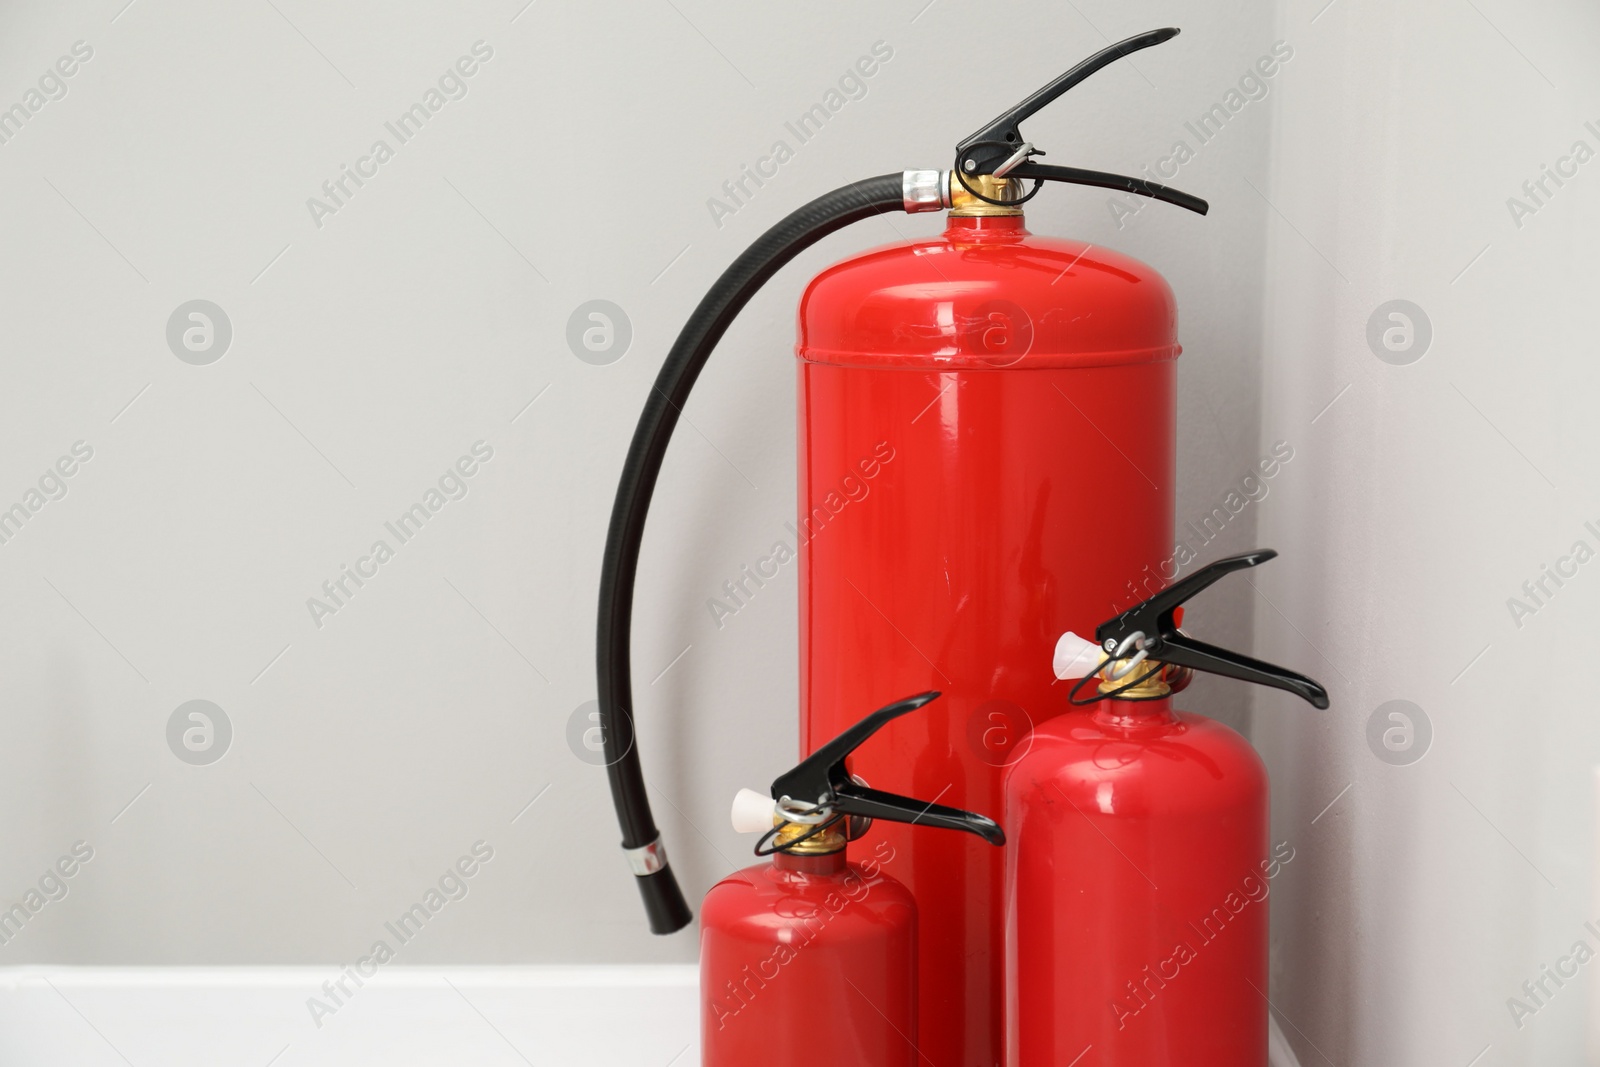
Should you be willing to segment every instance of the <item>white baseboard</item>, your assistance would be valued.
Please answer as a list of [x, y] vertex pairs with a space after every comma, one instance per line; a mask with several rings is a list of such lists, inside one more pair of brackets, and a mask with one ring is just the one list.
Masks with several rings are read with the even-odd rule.
[[[699, 1062], [697, 972], [693, 965], [470, 967], [384, 967], [358, 987], [349, 973], [329, 967], [0, 968], [0, 1063], [8, 1067], [126, 1067], [127, 1063], [195, 1067], [232, 1063], [277, 1067], [346, 1067], [353, 1064], [417, 1067], [513, 1064], [519, 1055], [535, 1063], [581, 1063], [588, 1067], [694, 1067]], [[1301, 1067], [1274, 1018], [1269, 1020], [1269, 1067]]]
[[360, 987], [335, 965], [324, 967], [234, 968], [0, 968], [0, 1063], [8, 1067], [125, 1067], [129, 1064], [205, 1067], [226, 1063], [279, 1067], [487, 1065], [575, 1063], [593, 1067], [694, 1067], [699, 1061], [695, 966], [449, 967], [382, 967]]

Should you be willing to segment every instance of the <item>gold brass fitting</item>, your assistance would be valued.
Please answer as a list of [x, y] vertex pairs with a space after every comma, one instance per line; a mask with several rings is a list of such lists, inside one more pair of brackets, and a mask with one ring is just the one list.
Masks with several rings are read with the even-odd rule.
[[[1021, 206], [1005, 206], [988, 203], [969, 193], [962, 183], [963, 179], [952, 170], [950, 174], [950, 217], [1014, 217], [1023, 215]], [[1020, 198], [1023, 194], [1022, 183], [1012, 179], [987, 175], [965, 176], [965, 182], [977, 192], [994, 200], [1008, 201]]]
[[816, 827], [800, 823], [789, 822], [780, 815], [775, 815], [773, 825], [779, 829], [772, 846], [792, 855], [824, 855], [838, 852], [846, 848], [847, 839], [843, 829], [848, 820], [842, 820], [803, 841], [797, 841]]
[[[1102, 695], [1121, 690], [1117, 695], [1124, 698], [1139, 699], [1153, 699], [1169, 695], [1173, 691], [1165, 679], [1170, 666], [1147, 658], [1135, 666], [1120, 678], [1112, 679], [1110, 675], [1111, 669], [1118, 664], [1126, 664], [1129, 660], [1111, 660], [1102, 664], [1098, 689]], [[1137, 683], [1129, 688], [1122, 688], [1137, 679]]]

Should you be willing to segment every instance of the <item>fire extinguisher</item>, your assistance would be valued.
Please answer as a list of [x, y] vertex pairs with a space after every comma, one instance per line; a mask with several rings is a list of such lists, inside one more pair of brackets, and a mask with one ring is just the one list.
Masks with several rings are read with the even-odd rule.
[[1330, 703], [1322, 685], [1302, 675], [1194, 640], [1178, 630], [1180, 605], [1229, 573], [1260, 565], [1277, 554], [1262, 550], [1219, 560], [1099, 626], [1093, 643], [1067, 632], [1055, 648], [1055, 675], [1075, 680], [1067, 700], [1092, 710], [1059, 716], [1032, 732], [1030, 748], [1008, 773], [1004, 811], [1013, 839], [1006, 862], [1007, 1067], [1059, 1067], [1093, 1051], [1091, 1063], [1112, 1067], [1260, 1067], [1267, 1065], [1268, 899], [1271, 881], [1293, 856], [1292, 842], [1269, 843], [1268, 782], [1263, 764], [1248, 741], [1221, 723], [1172, 708], [1170, 696], [1196, 670], [1290, 691], [1321, 710]]
[[[803, 755], [849, 726], [851, 709], [874, 706], [884, 691], [938, 689], [946, 695], [933, 713], [893, 722], [855, 768], [879, 787], [975, 810], [999, 810], [1004, 772], [1030, 728], [1063, 710], [1037, 663], [1064, 625], [1087, 631], [1149, 563], [1170, 553], [1174, 488], [1176, 305], [1165, 279], [1144, 263], [1084, 242], [1037, 238], [1024, 227], [1023, 206], [1049, 181], [1105, 188], [1161, 200], [1205, 215], [1206, 201], [1146, 180], [1039, 162], [1019, 124], [1112, 61], [1177, 35], [1165, 28], [1132, 37], [1086, 59], [959, 143], [951, 170], [914, 170], [867, 179], [822, 196], [779, 222], [738, 258], [703, 298], [667, 355], [630, 444], [608, 530], [598, 610], [598, 685], [607, 767], [625, 849], [654, 933], [680, 930], [693, 918], [673, 875], [646, 794], [635, 731], [630, 649], [633, 592], [646, 516], [670, 436], [707, 357], [741, 308], [789, 260], [830, 232], [880, 213], [949, 210], [942, 235], [880, 248], [831, 267], [807, 286], [799, 313], [799, 422], [800, 740]], [[958, 835], [927, 835], [893, 824], [883, 829], [921, 913], [918, 962], [923, 1005], [915, 1042], [948, 1067], [992, 1067], [1000, 1062], [1003, 983], [1002, 863], [998, 852]], [[1094, 507], [1079, 492], [1085, 473], [1116, 477], [1116, 507]]]
[[911, 893], [888, 870], [904, 865], [894, 848], [880, 838], [864, 861], [847, 862], [846, 844], [863, 836], [875, 820], [966, 831], [995, 846], [1005, 843], [1002, 828], [985, 816], [872, 789], [850, 775], [845, 758], [886, 724], [931, 702], [941, 694], [930, 691], [880, 708], [772, 782], [770, 797], [742, 789], [733, 806], [734, 827], [744, 832], [765, 832], [755, 852], [772, 860], [731, 874], [709, 890], [702, 909], [701, 935], [702, 1063], [706, 1067], [816, 1067], [915, 1067], [921, 1058], [914, 1044], [917, 1013], [916, 950], [917, 907]]

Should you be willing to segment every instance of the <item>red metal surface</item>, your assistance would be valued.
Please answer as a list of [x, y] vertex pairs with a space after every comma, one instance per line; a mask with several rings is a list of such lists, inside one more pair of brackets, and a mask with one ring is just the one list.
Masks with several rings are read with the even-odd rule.
[[920, 1061], [911, 1041], [917, 1018], [915, 979], [917, 909], [909, 890], [882, 870], [895, 853], [881, 838], [872, 846], [857, 846], [870, 859], [847, 865], [843, 853], [814, 857], [776, 855], [773, 861], [741, 870], [712, 887], [701, 913], [702, 1065], [709, 1067], [915, 1067]]
[[1265, 1067], [1267, 1060], [1268, 897], [1271, 879], [1293, 850], [1268, 850], [1268, 785], [1263, 764], [1248, 742], [1226, 726], [1200, 716], [1172, 711], [1169, 699], [1143, 703], [1107, 701], [1057, 717], [1035, 731], [1029, 752], [1013, 766], [1006, 785], [1007, 871], [1007, 1067], [1061, 1067], [1093, 1048], [1085, 1062], [1105, 1067]]
[[[832, 267], [813, 280], [799, 308], [801, 745], [807, 753], [882, 703], [929, 688], [946, 695], [922, 714], [890, 724], [851, 765], [873, 786], [999, 817], [1004, 767], [1018, 756], [1029, 728], [1066, 709], [1064, 688], [1051, 686], [1050, 651], [1065, 628], [1088, 633], [1111, 612], [1161, 588], [1155, 572], [1173, 553], [1175, 307], [1168, 285], [1151, 268], [1102, 248], [1029, 236], [1019, 219], [953, 219], [943, 236], [881, 248]], [[1003, 993], [1002, 852], [970, 836], [879, 825], [900, 856], [894, 871], [915, 894], [921, 916], [919, 1048], [937, 1067], [992, 1067], [1000, 1062]]]

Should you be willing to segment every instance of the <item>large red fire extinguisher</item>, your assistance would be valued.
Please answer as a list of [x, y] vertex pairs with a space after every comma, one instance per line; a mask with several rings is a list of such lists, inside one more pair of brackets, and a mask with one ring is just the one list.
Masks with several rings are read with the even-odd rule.
[[[1170, 554], [1174, 490], [1176, 309], [1171, 289], [1154, 269], [1108, 249], [1029, 234], [1017, 203], [992, 193], [987, 180], [959, 181], [968, 162], [985, 149], [1015, 156], [1023, 144], [1015, 126], [1033, 101], [969, 138], [959, 157], [947, 230], [937, 237], [878, 249], [830, 267], [811, 282], [801, 302], [799, 320], [801, 745], [815, 745], [844, 727], [849, 710], [922, 685], [946, 693], [937, 714], [898, 721], [856, 765], [876, 785], [983, 811], [999, 810], [1006, 767], [1025, 749], [1029, 729], [1066, 709], [1039, 660], [1065, 625], [1087, 628], [1104, 615], [1149, 564]], [[1002, 856], [969, 838], [888, 827], [883, 835], [907, 861], [901, 877], [916, 895], [922, 915], [920, 1043], [941, 1067], [990, 1067], [1000, 1062], [1003, 1007]], [[1081, 486], [1098, 476], [1117, 485], [1115, 508], [1093, 504]]]
[[[1108, 250], [1029, 235], [1018, 209], [958, 197], [945, 232], [934, 239], [884, 248], [831, 267], [811, 283], [802, 302], [800, 323], [801, 741], [807, 748], [840, 731], [852, 707], [868, 706], [896, 690], [935, 686], [946, 694], [938, 713], [895, 723], [856, 766], [873, 784], [978, 810], [999, 811], [1006, 768], [1025, 746], [1029, 729], [1066, 709], [1040, 662], [1064, 624], [1086, 628], [1106, 613], [1144, 566], [1170, 554], [1174, 474], [1175, 310], [1169, 286], [1150, 268]], [[924, 918], [920, 959], [924, 1005], [919, 1041], [953, 1067], [989, 1067], [999, 1062], [1002, 995], [1002, 857], [968, 838], [889, 827], [883, 835], [907, 861], [901, 877], [916, 895]], [[1086, 505], [1081, 486], [1091, 471], [1112, 472], [1119, 487], [1115, 509]]]
[[[1004, 774], [1032, 728], [1064, 710], [1038, 660], [1064, 626], [1087, 631], [1170, 548], [1174, 483], [1176, 312], [1171, 290], [1155, 270], [1118, 253], [1081, 242], [1036, 238], [1025, 229], [1021, 207], [1048, 181], [1094, 186], [1155, 198], [1204, 215], [1205, 201], [1146, 180], [1039, 162], [1019, 123], [1115, 59], [1177, 35], [1169, 28], [1131, 37], [1085, 60], [959, 143], [952, 170], [894, 173], [845, 186], [788, 215], [734, 262], [698, 306], [667, 357], [630, 445], [608, 533], [599, 607], [598, 680], [607, 764], [626, 851], [654, 932], [671, 933], [692, 920], [650, 813], [634, 730], [630, 653], [632, 596], [646, 514], [669, 439], [699, 371], [730, 322], [760, 286], [800, 251], [842, 226], [880, 213], [950, 210], [941, 236], [880, 248], [827, 269], [806, 289], [799, 315], [801, 747], [810, 752], [851, 724], [849, 716], [898, 692], [938, 689], [946, 696], [931, 713], [891, 723], [855, 768], [877, 787], [981, 811], [999, 809]], [[942, 1067], [993, 1067], [1000, 1062], [1004, 988], [1000, 852], [965, 837], [883, 828], [920, 911], [918, 1047]], [[1097, 476], [1116, 486], [1115, 508], [1084, 496], [1083, 481]]]
[[735, 872], [714, 886], [704, 900], [701, 929], [702, 1064], [706, 1067], [853, 1067], [915, 1067], [921, 1060], [915, 1041], [917, 1010], [916, 951], [917, 907], [913, 896], [891, 872], [904, 865], [894, 846], [880, 837], [859, 863], [846, 861], [847, 842], [862, 837], [875, 821], [967, 831], [993, 846], [1005, 843], [1000, 826], [984, 816], [865, 787], [847, 771], [846, 758], [883, 726], [939, 697], [930, 691], [886, 706], [845, 731], [773, 782], [769, 798], [745, 789], [733, 805], [736, 829], [765, 832], [756, 852], [772, 861]]
[[1271, 881], [1294, 854], [1292, 842], [1270, 843], [1266, 770], [1248, 742], [1225, 725], [1172, 707], [1170, 696], [1192, 670], [1206, 671], [1290, 691], [1321, 709], [1329, 705], [1324, 687], [1299, 674], [1194, 640], [1177, 630], [1180, 604], [1228, 573], [1258, 565], [1276, 554], [1264, 549], [1211, 564], [1099, 626], [1093, 644], [1067, 632], [1056, 648], [1055, 674], [1077, 682], [1061, 699], [1092, 710], [1062, 715], [1039, 727], [1007, 778], [1004, 819], [1013, 832], [1006, 862], [1007, 1067], [1057, 1067], [1080, 1060], [1102, 1067], [1265, 1067], [1267, 1062], [1268, 898]]

